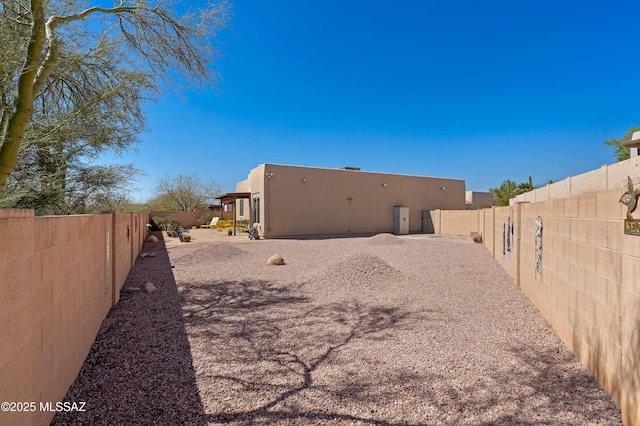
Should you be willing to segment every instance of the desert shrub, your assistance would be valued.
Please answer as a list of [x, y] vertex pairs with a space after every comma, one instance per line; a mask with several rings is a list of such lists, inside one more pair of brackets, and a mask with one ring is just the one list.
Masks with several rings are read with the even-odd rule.
[[233, 220], [224, 220], [220, 219], [216, 224], [216, 229], [221, 230], [223, 230], [233, 226]]
[[179, 226], [179, 221], [177, 218], [170, 216], [154, 216], [152, 219], [158, 226], [164, 230], [176, 230]]
[[[222, 230], [235, 227], [234, 226], [234, 220], [219, 220], [216, 225], [217, 230]], [[245, 232], [248, 227], [248, 220], [238, 220], [236, 225], [239, 232]]]
[[214, 211], [210, 210], [208, 210], [198, 217], [196, 221], [197, 225], [209, 224], [215, 215]]

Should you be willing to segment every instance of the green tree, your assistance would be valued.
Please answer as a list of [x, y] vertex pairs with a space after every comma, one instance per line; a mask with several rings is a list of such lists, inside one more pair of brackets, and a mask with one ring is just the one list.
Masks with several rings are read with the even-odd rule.
[[138, 213], [150, 212], [149, 206], [145, 203], [135, 203], [130, 199], [128, 198], [127, 193], [120, 191], [115, 191], [113, 192], [107, 193], [100, 197], [96, 197], [95, 208], [96, 212], [105, 211], [114, 211]]
[[521, 194], [529, 191], [535, 189], [532, 182], [530, 177], [528, 182], [517, 183], [508, 179], [502, 182], [501, 186], [497, 188], [491, 188], [490, 191], [494, 193], [496, 200], [496, 204], [499, 206], [505, 206], [509, 205], [509, 200], [514, 197]]
[[617, 161], [623, 161], [630, 158], [630, 153], [629, 149], [622, 145], [625, 143], [632, 140], [632, 134], [637, 131], [640, 131], [640, 128], [636, 127], [631, 127], [623, 137], [616, 139], [614, 138], [604, 141], [604, 145], [610, 146], [614, 148], [614, 152], [613, 154]]
[[132, 165], [103, 165], [94, 163], [100, 154], [108, 150], [118, 153], [135, 145], [139, 140], [139, 134], [145, 130], [142, 102], [148, 98], [144, 94], [155, 89], [143, 73], [117, 69], [113, 64], [118, 63], [119, 52], [108, 45], [82, 56], [69, 46], [58, 62], [62, 65], [53, 70], [34, 105], [33, 118], [26, 127], [15, 168], [0, 191], [0, 206], [7, 208], [33, 208], [37, 214], [56, 214], [87, 213], [96, 208], [97, 199], [113, 198], [112, 193], [124, 191], [138, 172]]
[[[135, 167], [129, 164], [121, 165], [88, 165], [78, 161], [74, 161], [67, 166], [63, 166], [56, 170], [55, 175], [48, 175], [46, 170], [40, 170], [36, 168], [17, 168], [0, 192], [0, 208], [25, 208], [34, 209], [36, 215], [56, 215], [97, 213], [102, 210], [115, 210], [114, 205], [118, 205], [117, 200], [122, 200], [129, 189], [129, 183], [140, 173]], [[57, 177], [63, 170], [65, 175], [62, 180]]]
[[[0, 40], [3, 51], [0, 55], [0, 187], [1, 189], [18, 163], [25, 137], [40, 104], [40, 113], [47, 110], [55, 114], [56, 108], [47, 108], [51, 101], [57, 101], [66, 112], [74, 111], [73, 117], [80, 117], [85, 108], [78, 108], [76, 96], [84, 96], [85, 90], [96, 93], [107, 92], [112, 89], [124, 90], [117, 81], [128, 83], [125, 76], [142, 79], [147, 89], [154, 87], [154, 82], [172, 82], [173, 87], [183, 81], [203, 87], [215, 82], [215, 74], [209, 66], [216, 53], [213, 42], [217, 31], [226, 26], [230, 6], [224, 1], [209, 4], [197, 13], [177, 13], [178, 3], [165, 0], [152, 4], [144, 0], [121, 0], [112, 7], [95, 6], [83, 9], [82, 2], [71, 0], [31, 0], [27, 2], [12, 0], [0, 0]], [[78, 86], [74, 83], [92, 81], [96, 86]], [[55, 76], [72, 76], [75, 70], [77, 79], [60, 79]], [[107, 78], [84, 78], [91, 73]], [[69, 139], [61, 136], [58, 140], [64, 144]], [[91, 127], [92, 122], [85, 117], [84, 123]], [[104, 114], [103, 119], [107, 121], [112, 117]], [[96, 105], [90, 102], [83, 105]]]

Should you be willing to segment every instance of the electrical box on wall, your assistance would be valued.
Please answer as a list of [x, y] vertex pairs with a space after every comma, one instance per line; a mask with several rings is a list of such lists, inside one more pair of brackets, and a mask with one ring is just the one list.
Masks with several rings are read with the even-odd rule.
[[409, 208], [400, 206], [394, 206], [394, 212], [393, 233], [396, 235], [404, 235], [409, 234]]

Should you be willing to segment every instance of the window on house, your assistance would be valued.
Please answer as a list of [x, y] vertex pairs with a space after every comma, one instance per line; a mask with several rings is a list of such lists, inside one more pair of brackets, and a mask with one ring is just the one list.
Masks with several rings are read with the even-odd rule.
[[260, 199], [261, 198], [257, 197], [253, 199], [253, 209], [254, 213], [253, 222], [255, 223], [259, 223], [260, 221]]

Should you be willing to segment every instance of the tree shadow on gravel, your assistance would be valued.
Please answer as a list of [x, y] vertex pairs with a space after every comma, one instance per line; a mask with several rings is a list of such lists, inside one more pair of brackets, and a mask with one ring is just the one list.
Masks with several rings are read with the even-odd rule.
[[502, 359], [486, 372], [461, 385], [452, 385], [446, 382], [451, 378], [446, 373], [433, 375], [431, 379], [435, 386], [423, 395], [425, 401], [437, 408], [439, 420], [449, 424], [500, 425], [561, 425], [572, 426], [577, 424], [600, 425], [622, 425], [619, 408], [582, 366], [571, 352], [561, 344], [551, 353], [547, 350], [549, 346], [538, 346], [529, 342], [525, 344], [514, 343], [502, 355]]
[[[350, 414], [346, 408], [352, 403], [365, 405], [377, 399], [378, 386], [366, 380], [351, 382], [348, 391], [335, 382], [345, 381], [347, 370], [354, 367], [353, 350], [366, 352], [369, 345], [387, 340], [393, 332], [410, 328], [412, 323], [428, 313], [411, 312], [395, 306], [374, 306], [354, 301], [317, 305], [314, 301], [290, 288], [259, 280], [183, 283], [185, 319], [196, 361], [196, 372], [205, 407], [207, 423], [258, 424], [346, 424], [396, 425], [421, 424], [390, 420], [387, 415], [378, 415], [372, 410], [369, 415]], [[376, 379], [394, 383], [403, 379], [395, 376]], [[331, 407], [326, 401], [339, 401], [339, 407]], [[350, 347], [348, 358], [342, 355]]]
[[124, 425], [157, 424], [169, 425], [190, 424], [203, 424], [204, 412], [197, 388], [189, 342], [185, 331], [181, 307], [182, 300], [177, 290], [168, 256], [160, 233], [154, 233], [161, 240], [154, 244], [146, 243], [142, 251], [155, 252], [155, 257], [139, 258], [130, 272], [123, 287], [142, 287], [147, 280], [153, 282], [157, 288], [156, 292], [147, 294], [143, 291], [131, 292], [123, 291], [119, 302], [109, 313], [102, 325], [78, 376], [66, 394], [64, 401], [77, 402], [86, 402], [86, 412], [58, 412], [53, 420], [52, 425], [120, 424]]
[[523, 392], [524, 397], [517, 401], [520, 406], [526, 398], [537, 398], [540, 412], [555, 413], [560, 416], [560, 421], [551, 415], [546, 419], [533, 419], [529, 424], [547, 424], [551, 425], [564, 424], [570, 425], [578, 423], [585, 424], [612, 425], [622, 425], [620, 411], [612, 399], [606, 393], [566, 346], [562, 344], [556, 353], [545, 352], [529, 347], [512, 346], [511, 351], [512, 355], [525, 368], [511, 369], [506, 376], [501, 375], [505, 388], [513, 383], [519, 383], [520, 387], [528, 389], [528, 393]]
[[489, 425], [497, 424], [548, 425], [593, 424], [620, 425], [620, 415], [615, 405], [560, 343], [558, 353], [547, 353], [548, 345], [538, 346], [525, 339], [521, 344], [516, 332], [510, 345], [495, 349], [499, 362], [479, 371], [464, 355], [471, 354], [461, 341], [459, 351], [426, 367], [393, 362], [394, 357], [411, 357], [399, 343], [398, 335], [415, 332], [427, 326], [436, 334], [444, 322], [458, 321], [437, 310], [411, 311], [398, 306], [368, 304], [354, 299], [322, 305], [296, 289], [260, 280], [189, 283], [183, 283], [185, 322], [190, 338], [207, 423], [243, 425], [262, 424], [328, 424], [397, 425], [456, 424]]

